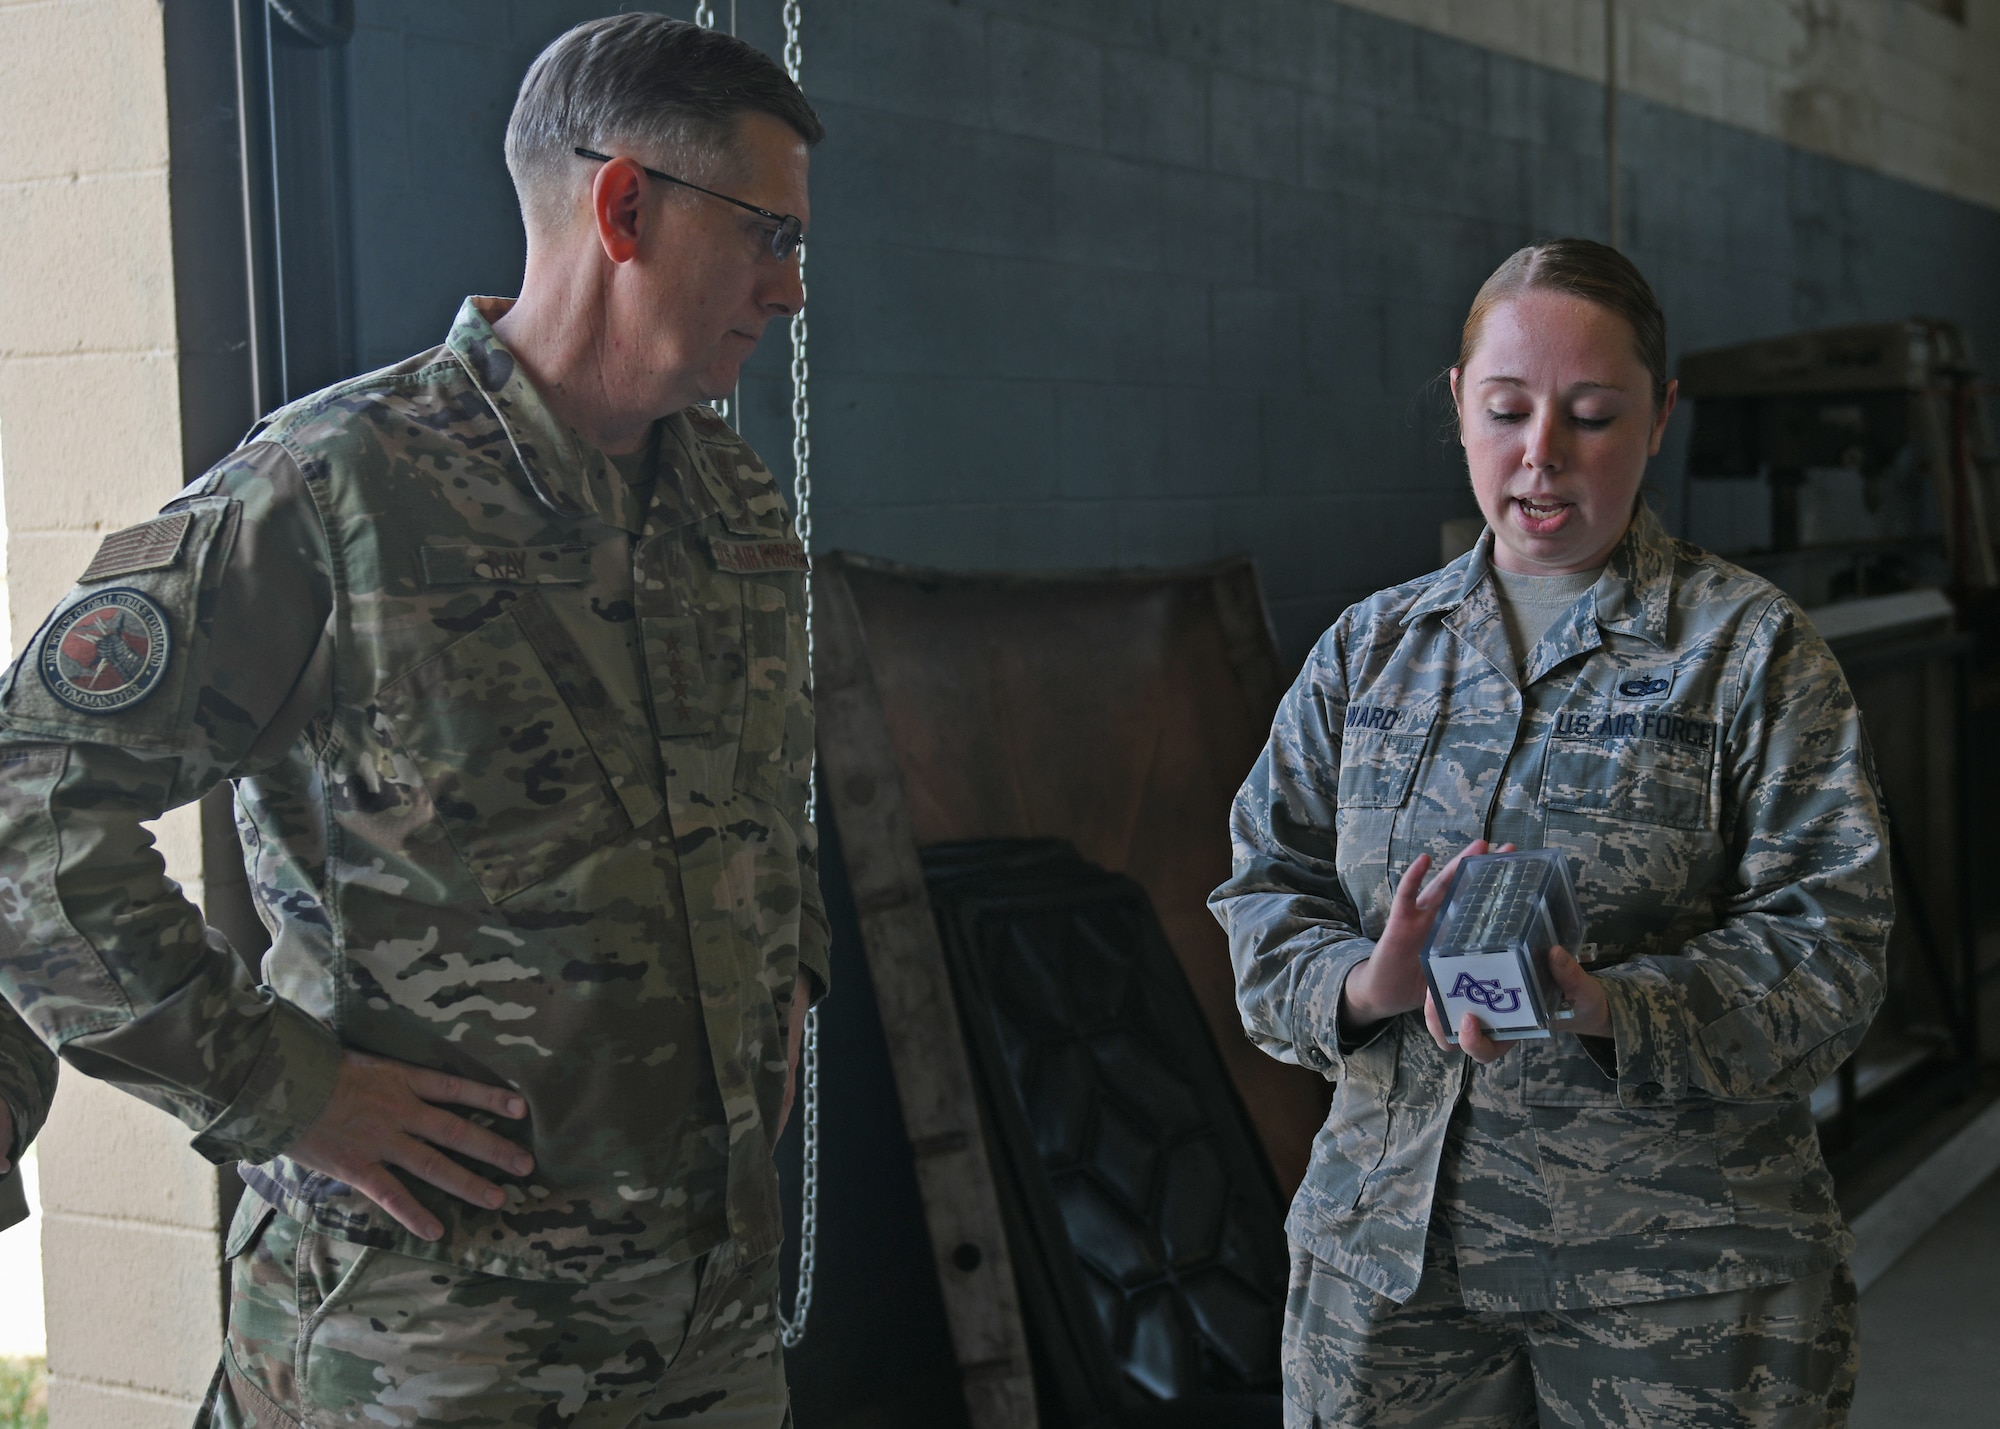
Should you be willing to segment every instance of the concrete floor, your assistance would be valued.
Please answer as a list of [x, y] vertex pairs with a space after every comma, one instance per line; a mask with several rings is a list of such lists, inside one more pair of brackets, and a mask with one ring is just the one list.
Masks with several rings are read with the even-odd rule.
[[2000, 1342], [2000, 1191], [1998, 1174], [1962, 1202], [1870, 1287], [1861, 1300], [1861, 1374], [1850, 1429], [1991, 1429], [2000, 1423], [2000, 1399], [1995, 1395], [1989, 1357]]

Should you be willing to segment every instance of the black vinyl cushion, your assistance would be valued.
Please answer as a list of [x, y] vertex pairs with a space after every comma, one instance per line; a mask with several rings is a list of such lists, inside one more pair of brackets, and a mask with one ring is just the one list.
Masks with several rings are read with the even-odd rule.
[[1054, 1425], [1278, 1425], [1280, 1417], [1278, 1353], [1287, 1275], [1281, 1198], [1180, 966], [1139, 884], [1083, 861], [1066, 842], [1035, 839], [935, 846], [924, 851], [924, 866], [995, 1146], [1045, 1416]]

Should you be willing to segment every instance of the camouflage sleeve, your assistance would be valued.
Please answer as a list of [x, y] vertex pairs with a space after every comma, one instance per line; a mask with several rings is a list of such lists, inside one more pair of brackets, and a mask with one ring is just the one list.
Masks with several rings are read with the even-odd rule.
[[1699, 1093], [1734, 1102], [1808, 1093], [1854, 1051], [1883, 997], [1886, 948], [1893, 915], [1888, 838], [1859, 712], [1834, 657], [1796, 608], [1779, 599], [1766, 613], [1740, 658], [1744, 693], [1728, 725], [1721, 782], [1723, 831], [1735, 862], [1728, 883], [1710, 894], [1724, 922], [1671, 955], [1640, 957], [1605, 970], [1621, 1101], [1638, 1106]]
[[[8, 896], [0, 926], [0, 992], [66, 1061], [177, 1115], [196, 1129], [195, 1148], [212, 1159], [267, 1160], [308, 1124], [328, 1095], [341, 1051], [330, 1031], [266, 990], [168, 876], [144, 823], [198, 798], [225, 778], [274, 763], [326, 701], [319, 650], [332, 605], [325, 540], [299, 471], [279, 448], [261, 444], [239, 452], [167, 507], [174, 544], [108, 538], [103, 554], [9, 671], [0, 701], [0, 888]], [[126, 685], [149, 680], [138, 699], [93, 709], [47, 670], [66, 628], [115, 587], [137, 623]]]
[[0, 1141], [0, 1155], [15, 1163], [38, 1133], [53, 1099], [57, 1076], [57, 1062], [54, 1055], [9, 1006], [0, 1002], [0, 1100], [6, 1103], [12, 1120], [12, 1139]]
[[27, 1219], [28, 1209], [20, 1159], [42, 1125], [53, 1097], [57, 1072], [56, 1057], [6, 1003], [0, 1001], [0, 1105], [5, 1105], [12, 1131], [0, 1139], [0, 1153], [9, 1163], [9, 1169], [0, 1175], [0, 1231]]
[[800, 852], [801, 908], [799, 962], [814, 982], [810, 998], [815, 1005], [830, 991], [830, 925], [826, 914], [817, 871], [818, 855], [816, 831], [809, 820], [802, 818], [800, 826], [804, 831]]
[[[803, 722], [803, 737], [797, 745], [801, 752], [793, 770], [794, 802], [786, 812], [798, 831], [800, 907], [798, 965], [812, 977], [811, 999], [815, 1004], [830, 991], [830, 928], [818, 874], [819, 849], [817, 831], [808, 802], [815, 775], [814, 750], [816, 746], [814, 695], [808, 671], [808, 680], [796, 682], [789, 719]], [[801, 627], [796, 648], [802, 651], [808, 648], [805, 633]]]
[[1336, 1018], [1345, 977], [1374, 947], [1337, 875], [1335, 826], [1342, 720], [1346, 702], [1336, 627], [1319, 644], [1279, 708], [1268, 743], [1232, 804], [1233, 875], [1210, 896], [1209, 907], [1228, 932], [1240, 1014], [1249, 1038], [1271, 1056], [1336, 1076], [1360, 1047], [1343, 1048]]

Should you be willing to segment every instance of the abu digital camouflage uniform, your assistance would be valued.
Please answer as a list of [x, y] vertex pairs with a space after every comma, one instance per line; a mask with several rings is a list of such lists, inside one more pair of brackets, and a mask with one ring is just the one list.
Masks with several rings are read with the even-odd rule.
[[[486, 1276], [569, 1283], [644, 1282], [722, 1246], [744, 1267], [770, 1258], [783, 1234], [771, 1139], [786, 1080], [786, 1016], [798, 968], [826, 986], [826, 934], [805, 807], [813, 732], [802, 625], [804, 557], [773, 479], [742, 440], [702, 407], [661, 424], [661, 473], [649, 496], [551, 414], [489, 325], [505, 302], [468, 299], [443, 347], [288, 406], [148, 524], [113, 539], [10, 673], [0, 701], [0, 877], [10, 895], [0, 987], [38, 1033], [73, 1063], [183, 1117], [211, 1159], [241, 1158], [251, 1191], [304, 1233]], [[282, 1154], [327, 1098], [344, 1047], [518, 1088], [530, 1115], [492, 1127], [534, 1153], [532, 1175], [496, 1174], [508, 1201], [491, 1212], [404, 1177], [445, 1230], [435, 1244], [412, 1236], [360, 1194]], [[167, 879], [140, 823], [231, 779], [253, 894], [273, 938], [258, 983]], [[63, 629], [84, 629], [104, 651], [115, 618], [144, 697], [109, 712], [81, 709], [94, 676]], [[158, 643], [146, 606], [164, 615], [165, 665], [140, 668]], [[235, 1240], [254, 1243], [258, 1202], [248, 1198]], [[70, 685], [43, 670], [62, 653]]]
[[[1430, 1228], [1444, 1232], [1462, 1307], [1470, 1314], [1570, 1313], [1751, 1290], [1824, 1275], [1840, 1282], [1848, 1243], [1806, 1097], [1856, 1046], [1879, 1002], [1892, 909], [1886, 835], [1857, 710], [1836, 663], [1797, 607], [1765, 581], [1667, 536], [1643, 507], [1595, 586], [1515, 665], [1489, 578], [1490, 532], [1467, 557], [1349, 609], [1314, 649], [1233, 809], [1234, 875], [1211, 899], [1230, 935], [1245, 1028], [1266, 1051], [1337, 1080], [1334, 1103], [1287, 1223], [1294, 1247], [1389, 1310], [1421, 1293]], [[1393, 885], [1419, 853], [1443, 862], [1498, 821], [1567, 851], [1595, 946], [1581, 951], [1605, 989], [1614, 1031], [1608, 1045], [1558, 1033], [1482, 1067], [1433, 1043], [1419, 1011], [1391, 1019], [1344, 1046], [1335, 1022], [1343, 981], [1384, 929]], [[1290, 1354], [1339, 1358], [1331, 1342], [1302, 1343], [1295, 1323]]]

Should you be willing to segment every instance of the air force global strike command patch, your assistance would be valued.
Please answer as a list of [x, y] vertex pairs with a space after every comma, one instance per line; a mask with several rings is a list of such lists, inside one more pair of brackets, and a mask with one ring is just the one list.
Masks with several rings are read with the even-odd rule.
[[111, 588], [87, 595], [57, 617], [43, 637], [37, 658], [42, 680], [53, 697], [66, 706], [87, 713], [113, 713], [140, 703], [159, 685], [168, 665], [170, 632], [164, 609], [147, 594], [132, 588]]

